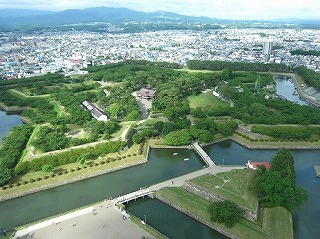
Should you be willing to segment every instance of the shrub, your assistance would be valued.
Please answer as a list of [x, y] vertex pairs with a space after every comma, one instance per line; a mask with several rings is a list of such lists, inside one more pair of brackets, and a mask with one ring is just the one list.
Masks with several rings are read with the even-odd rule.
[[35, 179], [30, 179], [29, 182], [31, 183], [35, 182]]
[[224, 223], [227, 228], [230, 228], [234, 226], [241, 218], [244, 212], [241, 208], [239, 208], [236, 204], [232, 202], [227, 200], [227, 201], [214, 202], [210, 205], [208, 209], [210, 213], [210, 219], [215, 222]]

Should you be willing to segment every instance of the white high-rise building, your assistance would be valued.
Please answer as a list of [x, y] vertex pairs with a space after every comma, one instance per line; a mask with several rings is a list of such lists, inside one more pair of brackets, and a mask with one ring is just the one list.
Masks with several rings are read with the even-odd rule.
[[266, 55], [270, 55], [272, 54], [273, 42], [271, 41], [266, 41], [268, 42], [264, 42], [263, 45], [263, 54]]

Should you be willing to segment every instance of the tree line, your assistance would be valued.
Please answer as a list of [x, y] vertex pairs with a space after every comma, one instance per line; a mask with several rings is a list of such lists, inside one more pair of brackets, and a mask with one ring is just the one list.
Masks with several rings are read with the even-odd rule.
[[26, 125], [16, 126], [12, 128], [9, 135], [3, 139], [2, 144], [0, 148], [0, 186], [5, 185], [15, 174], [14, 170], [20, 159], [28, 141], [30, 136], [33, 131], [33, 126], [28, 124]]

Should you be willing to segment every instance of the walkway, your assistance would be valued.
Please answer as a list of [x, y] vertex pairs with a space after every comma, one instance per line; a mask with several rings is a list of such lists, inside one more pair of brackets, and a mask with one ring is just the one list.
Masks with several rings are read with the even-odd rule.
[[226, 166], [226, 167], [217, 166], [213, 166], [196, 171], [182, 176], [165, 181], [151, 186], [145, 189], [141, 189], [138, 191], [133, 192], [122, 196], [120, 196], [112, 200], [112, 203], [116, 204], [121, 203], [129, 202], [129, 201], [138, 199], [138, 198], [146, 196], [151, 194], [163, 188], [168, 187], [176, 187], [181, 186], [187, 181], [200, 176], [207, 174], [211, 174], [213, 175], [222, 172], [226, 172], [230, 171], [234, 169], [242, 169], [245, 167], [243, 166], [236, 166], [230, 167]]
[[148, 189], [141, 189], [141, 190], [118, 197], [112, 200], [113, 204], [116, 204], [128, 202], [132, 200], [135, 200], [141, 197], [144, 197], [152, 193], [152, 190]]
[[102, 239], [111, 239], [134, 238], [153, 238], [151, 235], [136, 225], [129, 219], [129, 215], [124, 212], [119, 211], [116, 207], [112, 206], [112, 201], [105, 201], [105, 202], [71, 213], [42, 222], [18, 231], [15, 234], [14, 238], [22, 237], [24, 235], [29, 235], [33, 238], [60, 239], [70, 238], [85, 239], [89, 238]]
[[197, 142], [193, 142], [192, 145], [195, 150], [202, 158], [209, 167], [213, 166], [217, 166], [216, 165], [210, 157], [201, 147]]

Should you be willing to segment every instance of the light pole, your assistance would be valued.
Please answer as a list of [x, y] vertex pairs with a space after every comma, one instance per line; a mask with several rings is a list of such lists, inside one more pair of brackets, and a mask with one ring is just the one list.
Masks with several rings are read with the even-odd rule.
[[144, 215], [144, 220], [146, 226], [146, 215]]

